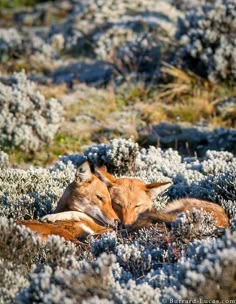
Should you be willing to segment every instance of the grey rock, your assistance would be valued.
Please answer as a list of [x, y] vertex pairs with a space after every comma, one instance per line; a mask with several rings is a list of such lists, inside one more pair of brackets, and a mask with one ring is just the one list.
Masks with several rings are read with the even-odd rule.
[[54, 71], [51, 75], [54, 83], [59, 84], [65, 82], [69, 86], [73, 87], [73, 82], [77, 80], [78, 81], [89, 85], [93, 85], [98, 86], [106, 84], [112, 79], [112, 71], [113, 71], [111, 66], [101, 61], [96, 61], [92, 63], [77, 62], [79, 63], [73, 63], [69, 65], [61, 67]]
[[151, 145], [159, 145], [161, 148], [166, 149], [171, 147], [177, 149], [185, 155], [192, 155], [196, 152], [201, 158], [205, 154], [207, 150], [229, 151], [236, 154], [236, 130], [232, 129], [226, 129], [222, 128], [212, 129], [205, 127], [194, 126], [187, 124], [172, 124], [163, 122], [157, 125], [154, 125], [138, 130], [139, 137], [139, 141], [142, 145], [146, 146]]

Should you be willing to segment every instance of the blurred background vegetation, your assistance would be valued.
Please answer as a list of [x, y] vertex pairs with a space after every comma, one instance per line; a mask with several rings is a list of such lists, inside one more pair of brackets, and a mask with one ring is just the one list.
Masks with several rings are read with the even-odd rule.
[[47, 2], [46, 0], [10, 0], [12, 1], [4, 0], [0, 0], [0, 8], [18, 8], [26, 6], [33, 6], [37, 4]]
[[[124, 138], [133, 138], [143, 146], [151, 144], [166, 148], [176, 148], [185, 155], [203, 154], [206, 147], [214, 149], [228, 150], [235, 153], [235, 128], [236, 124], [235, 49], [234, 11], [235, 1], [230, 0], [222, 1], [216, 6], [212, 0], [195, 0], [190, 2], [185, 0], [167, 1], [156, 0], [116, 1], [78, 1], [0, 0], [0, 93], [2, 97], [0, 104], [8, 107], [1, 126], [0, 148], [8, 152], [13, 163], [43, 165], [49, 164], [59, 156], [66, 153], [82, 151], [94, 143], [103, 143], [120, 136]], [[37, 116], [32, 109], [32, 104], [36, 104], [38, 99], [37, 90], [46, 104], [53, 98], [63, 106], [63, 114], [55, 107], [50, 113], [54, 112], [58, 126], [52, 121], [51, 126], [58, 131], [46, 137], [42, 135], [42, 125], [30, 125], [32, 136], [28, 136], [29, 125], [25, 124], [23, 130], [21, 122], [33, 117], [36, 122], [51, 121], [43, 112]], [[20, 80], [18, 84], [12, 74], [24, 70], [28, 82], [23, 86]], [[34, 145], [30, 139], [37, 134], [40, 144]], [[16, 117], [15, 126], [12, 131], [12, 115]], [[24, 118], [25, 109], [28, 109], [28, 117]], [[218, 134], [214, 140], [213, 146], [212, 134]], [[33, 82], [34, 88], [28, 89]], [[14, 98], [16, 91], [19, 97]]]

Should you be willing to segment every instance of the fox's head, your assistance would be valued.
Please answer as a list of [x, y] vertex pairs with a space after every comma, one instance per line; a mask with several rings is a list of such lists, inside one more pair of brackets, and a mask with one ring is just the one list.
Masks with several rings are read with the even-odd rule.
[[92, 173], [89, 163], [85, 161], [77, 168], [74, 181], [67, 187], [64, 193], [59, 202], [56, 212], [69, 211], [69, 210], [76, 211], [80, 211], [88, 215], [99, 222], [101, 224], [105, 225], [116, 226], [116, 222], [120, 222], [119, 221], [118, 217], [112, 208], [111, 198], [107, 187], [97, 176]]
[[104, 168], [99, 168], [97, 172], [100, 178], [107, 186], [109, 190], [111, 197], [112, 202], [112, 206], [116, 213], [119, 218], [124, 225], [132, 225], [137, 220], [138, 216], [148, 210], [151, 210], [153, 206], [153, 200], [162, 192], [172, 185], [172, 182], [157, 183], [159, 182], [154, 183], [146, 184], [139, 179], [135, 178], [116, 178], [107, 172]]

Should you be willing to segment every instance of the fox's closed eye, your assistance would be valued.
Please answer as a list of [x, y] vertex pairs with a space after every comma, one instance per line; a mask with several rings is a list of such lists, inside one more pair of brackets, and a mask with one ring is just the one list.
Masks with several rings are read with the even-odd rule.
[[136, 208], [140, 207], [142, 204], [143, 203], [139, 203], [134, 207]]
[[103, 202], [104, 200], [105, 199], [101, 196], [97, 194], [98, 195], [96, 195], [99, 200]]
[[113, 202], [114, 207], [119, 208], [121, 208], [121, 205], [119, 203], [115, 202]]

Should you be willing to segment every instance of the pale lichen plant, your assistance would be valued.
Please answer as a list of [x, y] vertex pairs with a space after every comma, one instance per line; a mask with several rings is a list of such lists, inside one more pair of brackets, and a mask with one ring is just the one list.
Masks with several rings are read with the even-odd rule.
[[236, 32], [235, 28], [236, 20], [236, 4], [235, 0], [218, 0], [211, 3], [207, 1], [201, 6], [197, 6], [189, 10], [183, 18], [179, 19], [179, 23], [177, 29], [176, 38], [182, 40], [183, 45], [177, 55], [177, 60], [179, 64], [192, 70], [214, 82], [220, 80], [235, 81], [236, 77]]
[[52, 141], [63, 119], [63, 108], [60, 102], [54, 98], [47, 100], [45, 98], [36, 88], [33, 82], [29, 81], [24, 71], [18, 73], [14, 73], [7, 83], [0, 82], [0, 147], [5, 148], [18, 148], [27, 151], [36, 151]]

